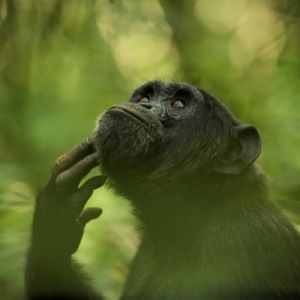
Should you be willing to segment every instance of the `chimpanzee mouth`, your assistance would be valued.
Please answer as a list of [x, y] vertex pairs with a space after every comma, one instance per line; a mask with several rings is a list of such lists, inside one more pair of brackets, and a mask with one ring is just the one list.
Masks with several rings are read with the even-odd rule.
[[140, 113], [135, 110], [131, 109], [127, 107], [121, 106], [114, 106], [110, 108], [109, 111], [116, 111], [126, 115], [127, 116], [136, 121], [137, 121], [144, 126], [148, 128], [149, 128], [149, 124], [140, 114]]

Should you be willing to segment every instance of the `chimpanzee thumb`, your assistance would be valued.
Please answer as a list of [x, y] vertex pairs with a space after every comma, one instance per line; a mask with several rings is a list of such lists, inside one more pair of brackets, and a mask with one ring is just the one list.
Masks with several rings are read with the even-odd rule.
[[102, 213], [102, 209], [98, 207], [89, 207], [83, 210], [83, 211], [78, 218], [83, 227], [90, 221], [94, 219], [97, 219]]

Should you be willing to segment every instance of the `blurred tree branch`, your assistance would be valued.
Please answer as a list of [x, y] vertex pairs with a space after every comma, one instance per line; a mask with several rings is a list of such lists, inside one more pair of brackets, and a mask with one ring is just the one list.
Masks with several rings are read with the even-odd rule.
[[[166, 19], [173, 31], [173, 39], [174, 43], [179, 51], [181, 60], [178, 69], [178, 73], [183, 75], [183, 77], [193, 81], [193, 80], [198, 81], [199, 79], [199, 69], [196, 67], [194, 61], [195, 57], [190, 56], [192, 48], [197, 49], [197, 45], [203, 33], [203, 29], [197, 20], [194, 15], [195, 0], [159, 0], [160, 3], [165, 13]], [[201, 52], [198, 50], [196, 56], [201, 56]]]

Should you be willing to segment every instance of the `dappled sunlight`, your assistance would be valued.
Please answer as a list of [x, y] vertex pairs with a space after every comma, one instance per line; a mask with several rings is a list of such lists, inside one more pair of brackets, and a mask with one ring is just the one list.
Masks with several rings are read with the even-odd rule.
[[100, 32], [113, 53], [118, 67], [123, 76], [128, 77], [133, 77], [139, 74], [148, 75], [152, 75], [154, 71], [158, 70], [163, 73], [170, 73], [174, 71], [179, 58], [176, 50], [173, 45], [172, 38], [172, 30], [164, 18], [163, 12], [157, 1], [143, 1], [140, 6], [137, 6], [130, 1], [124, 1], [124, 7], [120, 10], [115, 9], [103, 1], [98, 1], [97, 6], [99, 13], [97, 16], [97, 22]]
[[[300, 81], [299, 76], [300, 54], [300, 1], [241, 0], [199, 1], [120, 0], [72, 1], [48, 0], [26, 0], [18, 1], [2, 0], [0, 4], [0, 219], [0, 257], [2, 265], [0, 271], [0, 299], [18, 299], [18, 293], [22, 288], [22, 271], [24, 256], [29, 243], [30, 229], [35, 195], [45, 184], [49, 178], [56, 158], [93, 133], [97, 117], [114, 104], [126, 101], [136, 87], [151, 79], [187, 81], [195, 82], [219, 98], [239, 119], [258, 128], [262, 139], [263, 148], [258, 162], [274, 180], [275, 187], [280, 191], [275, 200], [289, 211], [288, 215], [295, 223], [300, 224], [299, 206], [300, 196], [298, 190], [300, 174], [299, 140], [300, 120]], [[102, 283], [100, 287], [109, 298], [116, 299], [124, 283], [128, 266], [139, 242], [136, 224], [129, 205], [124, 199], [115, 197], [106, 187], [94, 192], [88, 206], [101, 206], [104, 215], [88, 224], [83, 242], [76, 256], [81, 261], [87, 264], [94, 281]], [[92, 173], [98, 175], [100, 171], [96, 168]]]
[[285, 29], [284, 24], [279, 15], [275, 13], [272, 9], [262, 2], [257, 1], [248, 5], [248, 8], [245, 13], [241, 15], [237, 28], [229, 44], [229, 52], [232, 63], [237, 70], [244, 72], [248, 70], [252, 73], [268, 73], [276, 66], [278, 58], [285, 44]]
[[239, 28], [239, 22], [242, 16], [248, 9], [248, 0], [224, 0], [218, 1], [218, 5], [213, 5], [210, 0], [201, 0], [196, 2], [195, 11], [197, 16], [209, 29], [218, 34], [225, 34], [230, 32]]

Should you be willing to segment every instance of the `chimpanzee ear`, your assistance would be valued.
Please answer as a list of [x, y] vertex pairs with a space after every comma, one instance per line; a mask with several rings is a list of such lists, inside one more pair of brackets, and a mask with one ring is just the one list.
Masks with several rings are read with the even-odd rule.
[[261, 150], [261, 144], [259, 135], [257, 130], [253, 126], [247, 125], [240, 125], [235, 128], [237, 135], [237, 140], [228, 151], [214, 163], [214, 170], [219, 173], [232, 174], [238, 174], [242, 172], [247, 166], [254, 162], [259, 155]]

